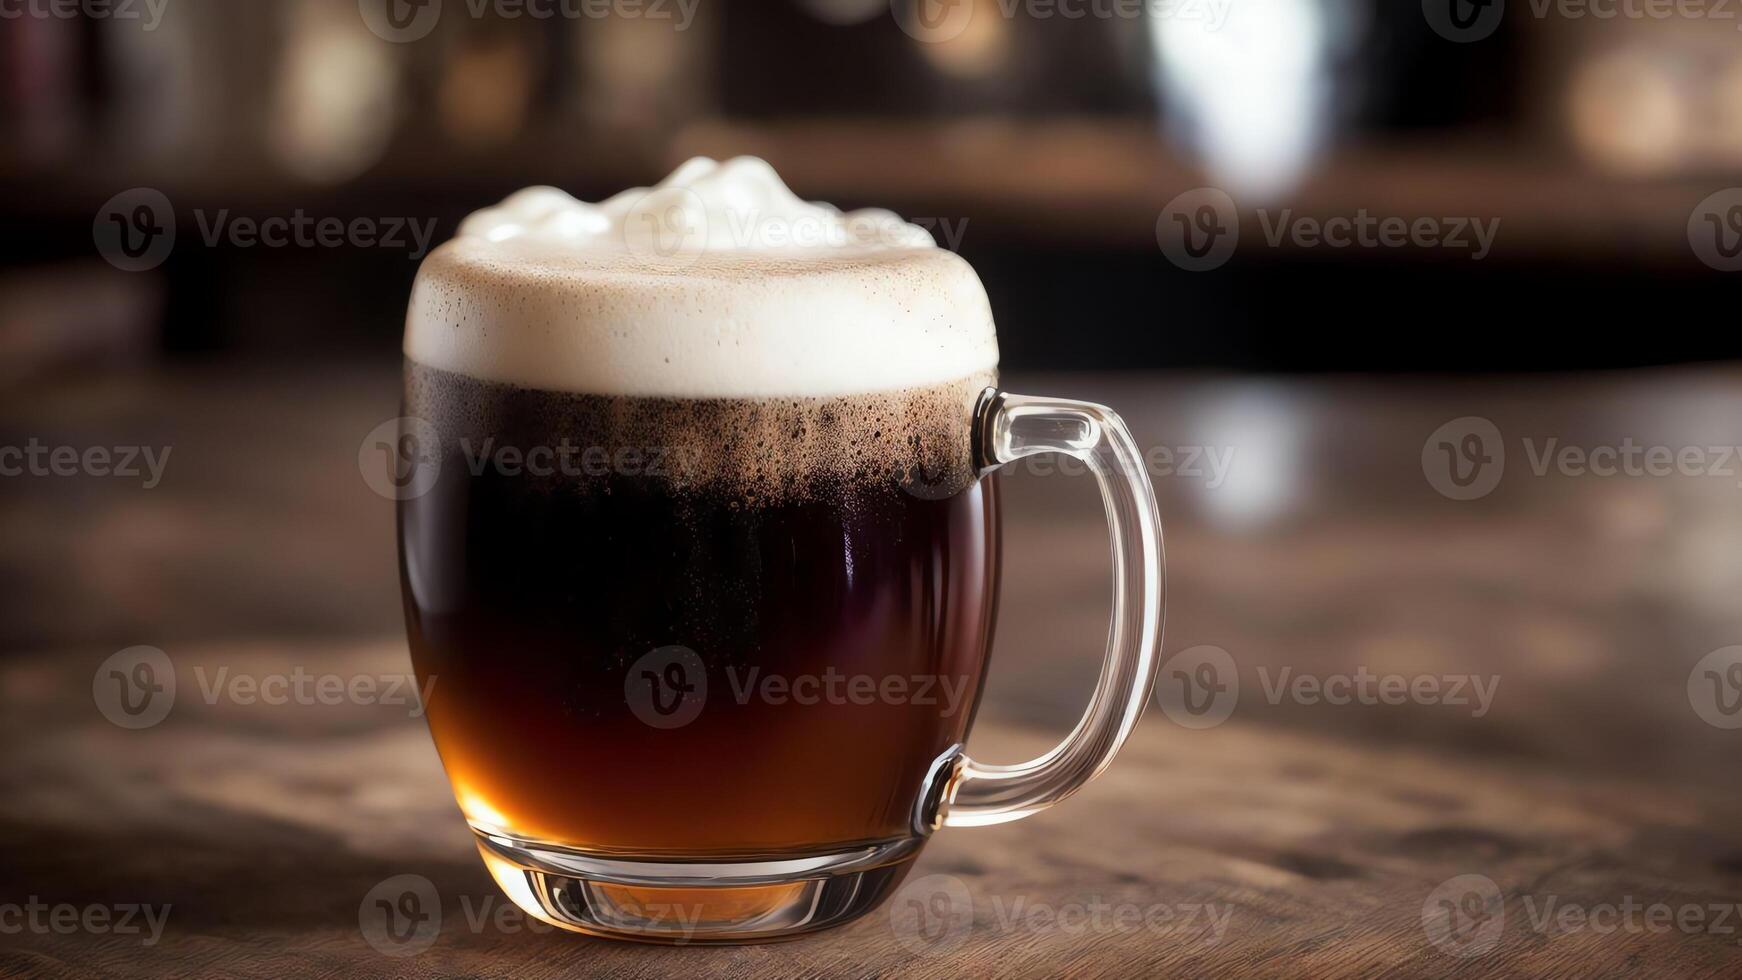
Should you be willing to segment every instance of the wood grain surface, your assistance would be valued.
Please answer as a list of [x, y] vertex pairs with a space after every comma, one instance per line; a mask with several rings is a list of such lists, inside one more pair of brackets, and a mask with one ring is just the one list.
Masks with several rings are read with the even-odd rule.
[[[366, 489], [356, 465], [363, 434], [395, 413], [395, 366], [233, 374], [198, 368], [132, 379], [65, 380], [0, 397], [0, 443], [173, 445], [161, 487], [116, 478], [8, 478], [0, 511], [0, 971], [8, 975], [201, 976], [1441, 976], [1742, 976], [1742, 730], [1709, 723], [1700, 666], [1742, 640], [1742, 470], [1609, 477], [1532, 463], [1546, 446], [1742, 444], [1742, 375], [1716, 370], [1468, 382], [1058, 377], [1010, 378], [1011, 389], [1096, 399], [1122, 409], [1151, 457], [1170, 537], [1169, 655], [1189, 667], [1214, 645], [1233, 667], [1224, 721], [1153, 708], [1109, 773], [1058, 808], [1010, 825], [941, 831], [894, 902], [848, 927], [786, 944], [738, 948], [658, 948], [591, 940], [532, 925], [504, 902], [479, 863], [421, 721], [405, 703], [268, 704], [208, 693], [216, 678], [403, 674], [389, 504]], [[1105, 629], [1108, 556], [1091, 485], [1079, 475], [1031, 470], [1008, 476], [1005, 597], [991, 681], [971, 748], [990, 762], [1026, 758], [1067, 731], [1086, 699]], [[92, 683], [111, 654], [139, 643], [164, 649], [178, 679], [174, 707], [159, 725], [124, 731], [97, 709]], [[1437, 427], [1464, 415], [1490, 419], [1505, 439], [1505, 472], [1491, 495], [1460, 502], [1435, 492], [1422, 453]], [[415, 951], [370, 941], [374, 890], [404, 874], [428, 880], [440, 924]], [[1329, 703], [1325, 694], [1368, 674], [1418, 685], [1404, 703]], [[163, 916], [157, 936], [120, 928], [134, 906]], [[1218, 480], [1204, 451], [1228, 461]]]

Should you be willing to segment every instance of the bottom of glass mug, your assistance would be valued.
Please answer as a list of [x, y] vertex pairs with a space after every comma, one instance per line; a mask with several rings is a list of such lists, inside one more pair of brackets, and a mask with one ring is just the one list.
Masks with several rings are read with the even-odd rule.
[[501, 890], [523, 911], [558, 928], [599, 937], [663, 944], [733, 944], [781, 941], [848, 922], [877, 907], [902, 882], [925, 841], [917, 836], [828, 854], [739, 860], [634, 859], [515, 838], [474, 827], [481, 856]]

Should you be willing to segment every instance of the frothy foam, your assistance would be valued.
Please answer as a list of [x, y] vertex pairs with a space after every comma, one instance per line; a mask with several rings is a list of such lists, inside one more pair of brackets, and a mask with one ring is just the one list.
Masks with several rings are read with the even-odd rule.
[[927, 232], [883, 210], [843, 211], [797, 199], [765, 161], [746, 157], [720, 163], [697, 157], [652, 188], [635, 188], [593, 205], [553, 188], [530, 188], [467, 218], [457, 237], [432, 253], [419, 271], [407, 318], [404, 353], [420, 364], [489, 381], [571, 393], [692, 398], [831, 396], [912, 388], [981, 375], [995, 368], [999, 353], [983, 285], [964, 259], [936, 246]]

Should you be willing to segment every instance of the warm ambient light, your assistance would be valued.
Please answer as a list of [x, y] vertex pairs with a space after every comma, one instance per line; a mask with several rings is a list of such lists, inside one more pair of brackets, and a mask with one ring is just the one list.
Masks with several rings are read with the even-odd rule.
[[1266, 196], [1285, 190], [1297, 180], [1320, 142], [1329, 106], [1328, 49], [1333, 29], [1347, 26], [1328, 24], [1324, 6], [1314, 0], [1240, 0], [1220, 11], [1221, 23], [1211, 19], [1215, 5], [1205, 5], [1203, 16], [1188, 16], [1197, 6], [1180, 4], [1174, 12], [1152, 15], [1151, 24], [1162, 94], [1193, 147], [1225, 191]]
[[305, 4], [287, 8], [293, 13], [276, 94], [276, 124], [270, 129], [274, 151], [287, 170], [301, 178], [326, 183], [337, 183], [357, 176], [380, 159], [387, 147], [398, 98], [394, 54], [357, 23], [354, 10], [349, 18], [333, 14], [329, 7]]
[[1640, 50], [1620, 50], [1597, 56], [1578, 70], [1572, 81], [1569, 110], [1574, 138], [1579, 147], [1598, 164], [1613, 170], [1632, 173], [1655, 173], [1672, 169], [1683, 160], [1688, 149], [1688, 108], [1664, 62]]

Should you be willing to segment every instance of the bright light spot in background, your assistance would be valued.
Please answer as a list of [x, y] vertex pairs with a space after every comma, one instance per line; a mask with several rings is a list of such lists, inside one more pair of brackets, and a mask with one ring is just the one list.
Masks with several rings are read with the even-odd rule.
[[[972, 11], [959, 33], [944, 40], [921, 40], [919, 46], [926, 58], [942, 72], [961, 78], [973, 79], [992, 76], [1008, 62], [1011, 43], [1011, 21], [1003, 15], [998, 0], [952, 0], [972, 4]], [[936, 0], [916, 0], [921, 4], [932, 4]]]
[[1575, 139], [1596, 162], [1616, 171], [1632, 173], [1655, 173], [1671, 169], [1684, 158], [1689, 125], [1688, 109], [1673, 77], [1677, 67], [1640, 50], [1622, 50], [1595, 57], [1578, 69], [1572, 84], [1570, 112]]
[[1180, 14], [1198, 5], [1178, 5], [1171, 14], [1152, 14], [1150, 23], [1162, 95], [1183, 126], [1184, 135], [1216, 179], [1234, 194], [1274, 195], [1294, 185], [1321, 142], [1330, 107], [1330, 59], [1333, 34], [1341, 35], [1348, 22], [1346, 5], [1327, 6], [1326, 0], [1224, 0], [1203, 5], [1209, 11], [1199, 19]]
[[1730, 167], [1742, 163], [1742, 57], [1700, 38], [1669, 41], [1643, 41], [1587, 55], [1572, 73], [1568, 93], [1568, 113], [1574, 141], [1590, 160], [1604, 169], [1631, 176], [1647, 176]]
[[1199, 480], [1185, 483], [1195, 489], [1206, 519], [1230, 529], [1248, 529], [1260, 526], [1296, 507], [1305, 489], [1299, 456], [1305, 434], [1286, 400], [1268, 386], [1245, 386], [1211, 403], [1193, 427], [1199, 441], [1219, 455], [1231, 454], [1225, 478], [1214, 488]]
[[292, 7], [281, 82], [277, 91], [276, 124], [271, 128], [274, 150], [289, 171], [308, 180], [335, 183], [358, 175], [380, 159], [385, 152], [392, 129], [397, 91], [396, 67], [390, 45], [383, 44], [362, 27], [353, 9], [347, 18], [339, 7], [305, 4]]

